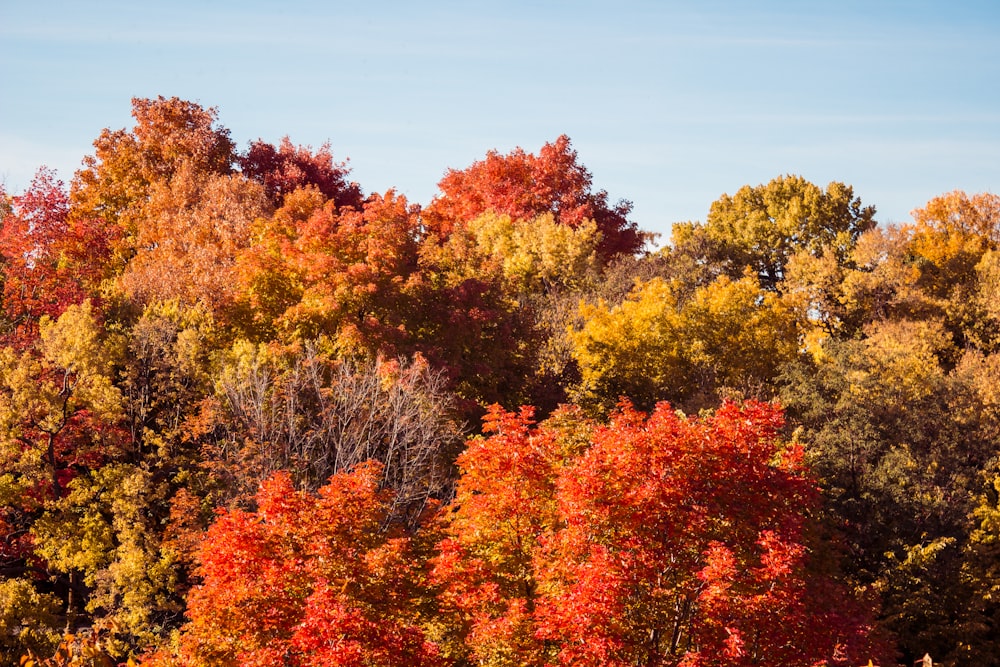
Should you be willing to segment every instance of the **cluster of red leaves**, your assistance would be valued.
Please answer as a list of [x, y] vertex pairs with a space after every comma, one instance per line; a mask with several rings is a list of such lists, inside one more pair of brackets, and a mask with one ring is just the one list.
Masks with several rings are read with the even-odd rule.
[[462, 474], [455, 501], [444, 513], [444, 536], [432, 551], [416, 549], [411, 537], [395, 536], [383, 529], [385, 496], [377, 490], [377, 467], [335, 477], [315, 497], [295, 491], [286, 475], [276, 476], [260, 490], [257, 513], [222, 513], [202, 546], [202, 585], [190, 594], [183, 664], [409, 664], [637, 665], [840, 664], [870, 655], [869, 628], [859, 607], [830, 579], [810, 568], [807, 534], [818, 497], [816, 487], [803, 470], [801, 448], [778, 439], [783, 414], [772, 404], [723, 405], [713, 416], [688, 420], [662, 404], [648, 417], [625, 405], [608, 425], [596, 426], [569, 409], [536, 426], [529, 408], [513, 414], [494, 408], [486, 419], [488, 437], [473, 439], [459, 461]]
[[41, 169], [26, 192], [12, 198], [10, 212], [0, 222], [0, 258], [3, 264], [3, 312], [8, 330], [3, 332], [2, 343], [23, 350], [34, 343], [38, 335], [38, 321], [43, 316], [57, 318], [68, 306], [80, 303], [95, 292], [105, 270], [104, 264], [115, 236], [114, 229], [90, 219], [69, 219], [70, 206], [64, 186], [49, 170]]
[[783, 446], [776, 433], [783, 423], [780, 409], [766, 403], [728, 404], [706, 419], [682, 419], [663, 403], [649, 418], [625, 406], [609, 425], [596, 429], [585, 452], [568, 458], [557, 434], [545, 425], [531, 428], [530, 415], [493, 414], [497, 434], [472, 446], [459, 462], [463, 472], [449, 541], [436, 566], [449, 606], [466, 619], [465, 640], [473, 658], [489, 661], [500, 647], [514, 647], [527, 664], [595, 665], [665, 665], [810, 664], [843, 656], [859, 659], [867, 649], [866, 628], [845, 595], [829, 598], [832, 582], [808, 569], [806, 525], [819, 497], [814, 483], [803, 473], [799, 446]]
[[[191, 591], [188, 602], [189, 624], [183, 640], [178, 663], [186, 665], [232, 665], [251, 666], [332, 664], [349, 666], [440, 665], [436, 648], [412, 621], [422, 560], [409, 538], [381, 530], [388, 507], [386, 494], [378, 491], [379, 467], [367, 464], [349, 474], [337, 475], [315, 495], [296, 491], [288, 475], [280, 473], [264, 484], [256, 497], [257, 512], [223, 511], [202, 543], [200, 573], [204, 583]], [[172, 664], [171, 657], [160, 655], [151, 657], [150, 664]]]
[[545, 143], [537, 156], [518, 148], [504, 156], [493, 150], [482, 160], [463, 170], [449, 170], [438, 185], [441, 195], [434, 199], [425, 212], [424, 220], [433, 232], [446, 237], [455, 228], [487, 212], [507, 215], [516, 220], [529, 220], [545, 213], [552, 213], [560, 223], [574, 227], [589, 219], [593, 219], [602, 235], [601, 252], [606, 258], [618, 254], [631, 254], [641, 249], [644, 240], [636, 225], [626, 219], [632, 208], [627, 200], [610, 205], [606, 191], [591, 192], [592, 177], [588, 170], [580, 164], [567, 136], [561, 135], [554, 143]]

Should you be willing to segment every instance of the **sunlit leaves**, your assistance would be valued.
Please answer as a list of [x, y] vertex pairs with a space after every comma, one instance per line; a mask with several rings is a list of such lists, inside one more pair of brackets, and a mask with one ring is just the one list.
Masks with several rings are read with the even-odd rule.
[[725, 387], [758, 391], [775, 377], [780, 366], [796, 355], [797, 331], [790, 313], [773, 294], [761, 291], [752, 277], [734, 281], [722, 276], [714, 282], [696, 290], [689, 300], [681, 301], [676, 284], [657, 278], [636, 287], [627, 300], [612, 309], [602, 304], [581, 306], [582, 329], [574, 335], [575, 355], [582, 372], [581, 398], [609, 407], [623, 395], [647, 407], [659, 400], [693, 401], [710, 404], [716, 391]]
[[473, 442], [459, 461], [463, 474], [434, 575], [443, 583], [442, 610], [455, 615], [454, 631], [471, 660], [484, 665], [543, 664], [606, 665], [748, 664], [762, 660], [779, 664], [802, 664], [831, 657], [838, 650], [857, 656], [875, 649], [847, 596], [834, 605], [827, 597], [837, 584], [808, 568], [807, 527], [818, 497], [803, 468], [801, 448], [777, 439], [782, 416], [773, 406], [752, 403], [739, 407], [730, 403], [705, 419], [684, 419], [662, 403], [649, 418], [625, 405], [606, 426], [594, 426], [575, 412], [561, 412], [550, 422], [534, 425], [529, 411], [513, 414], [494, 410], [486, 423], [493, 435]]
[[99, 218], [122, 229], [129, 247], [133, 243], [145, 216], [144, 208], [154, 185], [168, 183], [181, 165], [186, 164], [193, 173], [225, 175], [231, 172], [236, 150], [228, 131], [215, 125], [217, 114], [216, 109], [206, 109], [195, 103], [162, 96], [156, 99], [132, 98], [132, 113], [137, 125], [130, 131], [105, 129], [94, 143], [95, 154], [84, 159], [84, 169], [78, 172], [73, 184], [73, 206], [82, 216]]
[[0, 579], [0, 659], [6, 664], [14, 665], [28, 650], [47, 655], [59, 641], [58, 624], [59, 603], [52, 595], [38, 592], [32, 583], [23, 579]]
[[825, 191], [800, 176], [776, 177], [767, 184], [741, 187], [733, 196], [725, 194], [712, 204], [708, 217], [703, 227], [692, 229], [686, 237], [703, 230], [708, 243], [693, 250], [708, 254], [708, 258], [726, 263], [730, 272], [739, 275], [747, 267], [758, 275], [763, 288], [780, 291], [788, 260], [796, 251], [804, 250], [818, 257], [827, 248], [842, 262], [846, 260], [858, 236], [875, 225], [873, 206], [863, 207], [859, 198], [855, 198], [851, 187], [837, 182], [830, 183]]
[[124, 291], [133, 299], [144, 305], [154, 301], [176, 299], [188, 305], [202, 303], [214, 313], [223, 314], [237, 299], [234, 267], [238, 255], [250, 245], [252, 222], [265, 213], [267, 205], [260, 186], [239, 176], [200, 174], [183, 162], [169, 182], [154, 185], [144, 208], [143, 224], [135, 233], [137, 249], [122, 277]]
[[288, 476], [279, 474], [263, 485], [256, 498], [257, 513], [234, 511], [221, 515], [208, 533], [201, 555], [203, 585], [191, 592], [188, 614], [191, 620], [181, 637], [181, 657], [193, 664], [268, 666], [283, 660], [285, 664], [306, 665], [326, 663], [352, 665], [440, 665], [435, 648], [424, 636], [416, 619], [418, 570], [408, 537], [395, 537], [379, 529], [387, 513], [387, 494], [378, 493], [379, 469], [374, 466], [362, 466], [352, 473], [335, 476], [315, 494], [295, 491]]
[[641, 249], [645, 238], [627, 217], [631, 210], [631, 203], [622, 200], [612, 206], [605, 191], [591, 192], [592, 176], [586, 168], [577, 162], [577, 154], [571, 147], [569, 138], [563, 135], [554, 142], [545, 144], [536, 155], [519, 148], [504, 156], [493, 150], [482, 160], [463, 170], [450, 169], [438, 185], [441, 193], [426, 210], [426, 219], [433, 232], [445, 236], [484, 213], [506, 215], [517, 221], [527, 221], [546, 213], [552, 213], [557, 223], [576, 228], [586, 220], [594, 220], [602, 238], [598, 249], [604, 261], [616, 254], [631, 254]]
[[22, 348], [30, 346], [37, 337], [39, 319], [43, 316], [58, 317], [68, 306], [80, 303], [87, 295], [96, 294], [105, 275], [106, 255], [115, 234], [90, 219], [70, 219], [67, 194], [51, 172], [43, 169], [38, 172], [28, 191], [11, 199], [10, 212], [3, 216], [0, 228], [0, 255], [2, 259], [3, 291], [3, 329], [0, 333], [4, 342]]
[[308, 187], [316, 188], [327, 199], [334, 201], [337, 206], [361, 207], [361, 191], [356, 183], [345, 181], [349, 171], [345, 163], [334, 163], [329, 144], [324, 144], [314, 154], [309, 147], [294, 146], [289, 138], [285, 136], [277, 147], [260, 140], [252, 142], [245, 154], [239, 156], [238, 162], [243, 174], [263, 185], [266, 194], [275, 206], [280, 206], [285, 198], [299, 188]]

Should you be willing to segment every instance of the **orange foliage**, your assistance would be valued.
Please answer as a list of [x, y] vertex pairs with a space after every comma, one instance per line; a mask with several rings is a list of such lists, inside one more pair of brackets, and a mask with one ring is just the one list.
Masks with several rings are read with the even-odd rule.
[[846, 593], [809, 567], [807, 542], [810, 520], [819, 492], [802, 467], [802, 449], [777, 438], [783, 422], [780, 410], [766, 403], [726, 404], [713, 415], [702, 419], [683, 419], [662, 403], [649, 418], [625, 405], [608, 426], [594, 429], [588, 449], [574, 456], [570, 429], [532, 425], [529, 411], [517, 415], [494, 410], [487, 422], [496, 434], [472, 443], [459, 462], [463, 472], [447, 539], [434, 571], [443, 587], [442, 608], [456, 616], [456, 629], [472, 659], [488, 664], [514, 654], [522, 664], [633, 665], [811, 664], [843, 653], [857, 659], [868, 649], [868, 626]]
[[[409, 538], [381, 530], [389, 508], [387, 495], [378, 491], [379, 466], [360, 466], [353, 473], [337, 475], [315, 495], [295, 490], [288, 475], [279, 473], [263, 485], [256, 497], [256, 512], [224, 511], [206, 535], [200, 554], [202, 585], [190, 592], [188, 608], [189, 621], [181, 637], [180, 663], [186, 665], [234, 665], [268, 667], [272, 665], [440, 665], [436, 649], [415, 622], [421, 559]], [[168, 662], [162, 654], [152, 664]]]
[[562, 135], [552, 143], [546, 143], [536, 156], [519, 148], [504, 156], [493, 150], [482, 160], [463, 170], [450, 169], [438, 185], [442, 194], [433, 200], [425, 212], [424, 219], [430, 231], [446, 237], [456, 226], [460, 226], [486, 212], [505, 214], [516, 220], [526, 221], [551, 212], [559, 223], [574, 227], [589, 219], [594, 219], [603, 238], [599, 249], [606, 260], [615, 254], [631, 254], [641, 249], [645, 239], [634, 224], [627, 219], [632, 203], [623, 200], [611, 206], [606, 191], [591, 192], [592, 177], [588, 170], [580, 164], [567, 136]]

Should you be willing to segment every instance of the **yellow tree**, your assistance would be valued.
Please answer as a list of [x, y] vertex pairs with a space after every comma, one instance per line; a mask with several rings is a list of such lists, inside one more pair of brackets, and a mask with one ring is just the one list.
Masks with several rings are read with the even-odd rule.
[[918, 285], [931, 298], [936, 300], [960, 346], [990, 346], [995, 344], [997, 331], [982, 328], [983, 320], [989, 312], [989, 305], [976, 298], [978, 278], [989, 276], [977, 272], [976, 268], [990, 251], [997, 250], [1000, 239], [1000, 196], [989, 193], [969, 195], [961, 191], [955, 191], [932, 199], [924, 207], [912, 211], [914, 222], [909, 250], [920, 273]]
[[[56, 610], [54, 599], [63, 618], [69, 613], [69, 626], [74, 623], [73, 614], [82, 611], [88, 591], [80, 575], [83, 569], [81, 561], [61, 561], [51, 550], [69, 548], [58, 540], [50, 541], [41, 526], [57, 522], [64, 526], [76, 525], [79, 515], [66, 503], [74, 480], [121, 454], [125, 435], [117, 425], [121, 415], [121, 394], [111, 381], [111, 352], [89, 303], [71, 306], [55, 321], [41, 318], [39, 348], [20, 352], [7, 348], [0, 350], [0, 475], [0, 525], [4, 574], [14, 575], [3, 586], [12, 604], [29, 599], [39, 602], [39, 615], [32, 615], [24, 627], [26, 633], [41, 632], [35, 623]], [[28, 647], [38, 643], [37, 638], [27, 642]], [[9, 614], [7, 607], [0, 614]]]
[[581, 369], [580, 399], [609, 408], [623, 395], [644, 407], [663, 399], [696, 408], [715, 403], [722, 389], [738, 390], [754, 394], [767, 393], [770, 384], [784, 363], [794, 359], [797, 353], [797, 331], [793, 315], [774, 294], [760, 289], [753, 275], [734, 281], [724, 276], [697, 290], [689, 300], [680, 301], [676, 285], [657, 278], [637, 286], [624, 303], [610, 308], [603, 304], [581, 306], [582, 328], [573, 335], [576, 359]]

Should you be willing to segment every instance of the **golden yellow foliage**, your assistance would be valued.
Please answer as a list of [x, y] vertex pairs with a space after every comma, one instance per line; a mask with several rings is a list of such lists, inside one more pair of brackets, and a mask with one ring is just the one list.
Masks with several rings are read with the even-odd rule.
[[712, 402], [721, 388], [757, 392], [771, 381], [782, 365], [797, 355], [797, 328], [792, 313], [774, 293], [762, 291], [753, 275], [734, 281], [724, 276], [695, 291], [691, 299], [682, 303], [677, 296], [677, 286], [658, 277], [637, 286], [624, 303], [611, 309], [604, 303], [581, 305], [582, 329], [573, 333], [574, 354], [582, 373], [581, 399], [608, 407], [623, 395], [646, 407], [659, 400], [682, 402], [693, 397], [697, 403]]

